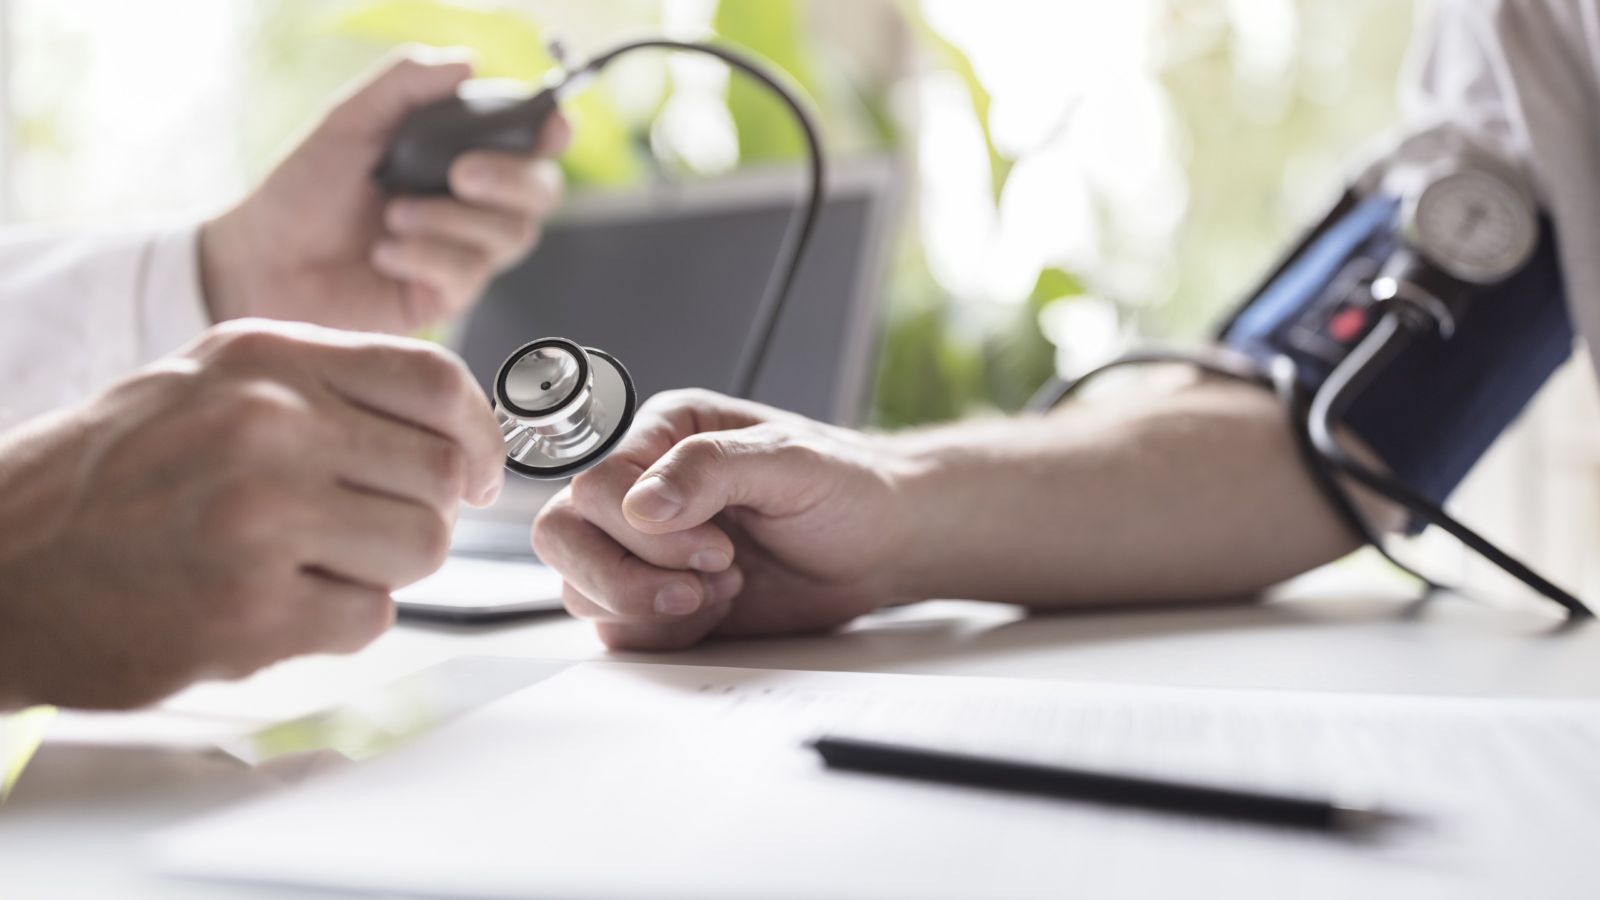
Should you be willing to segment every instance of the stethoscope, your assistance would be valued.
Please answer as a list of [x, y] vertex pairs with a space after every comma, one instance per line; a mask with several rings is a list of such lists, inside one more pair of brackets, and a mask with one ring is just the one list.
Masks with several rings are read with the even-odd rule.
[[533, 341], [516, 350], [499, 368], [493, 387], [494, 410], [506, 445], [506, 467], [531, 479], [557, 479], [575, 475], [603, 460], [628, 432], [637, 408], [637, 392], [630, 374], [618, 360], [601, 350], [581, 346], [564, 338], [551, 337]]
[[[796, 91], [761, 64], [737, 52], [712, 44], [649, 38], [622, 44], [580, 65], [569, 65], [559, 43], [550, 48], [561, 68], [543, 90], [530, 97], [465, 92], [420, 109], [401, 123], [374, 177], [388, 193], [449, 194], [448, 171], [457, 155], [476, 148], [526, 153], [533, 151], [546, 119], [566, 97], [588, 83], [592, 77], [617, 57], [641, 48], [685, 51], [713, 56], [772, 91], [792, 114], [805, 140], [809, 158], [807, 199], [796, 210], [779, 250], [779, 261], [758, 307], [750, 337], [742, 351], [731, 392], [749, 397], [820, 213], [825, 175], [824, 156], [817, 129]], [[492, 401], [506, 447], [506, 468], [525, 477], [542, 480], [566, 479], [596, 465], [615, 449], [630, 428], [639, 405], [635, 383], [622, 362], [601, 350], [556, 336], [525, 343], [503, 362], [493, 382]]]

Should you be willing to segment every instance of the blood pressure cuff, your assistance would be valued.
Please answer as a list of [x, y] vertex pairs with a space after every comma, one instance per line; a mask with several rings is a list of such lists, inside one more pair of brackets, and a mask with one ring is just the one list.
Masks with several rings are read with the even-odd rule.
[[[1553, 373], [1570, 355], [1574, 339], [1550, 222], [1545, 221], [1536, 253], [1520, 272], [1501, 284], [1478, 289], [1451, 339], [1428, 338], [1417, 341], [1385, 369], [1353, 403], [1343, 421], [1403, 482], [1441, 504]], [[1349, 195], [1220, 331], [1219, 341], [1264, 366], [1280, 353], [1296, 360], [1303, 385], [1313, 393], [1373, 325], [1368, 285], [1399, 242], [1396, 199], [1380, 196], [1359, 200]]]

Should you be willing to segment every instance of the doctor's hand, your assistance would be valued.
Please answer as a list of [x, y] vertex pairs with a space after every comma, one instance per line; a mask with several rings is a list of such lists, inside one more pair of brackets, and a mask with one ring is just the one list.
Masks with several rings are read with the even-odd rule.
[[908, 532], [901, 492], [904, 465], [885, 439], [825, 425], [757, 404], [700, 391], [662, 393], [643, 406], [630, 434], [606, 461], [579, 476], [542, 511], [534, 526], [533, 544], [540, 557], [565, 578], [565, 606], [573, 615], [595, 622], [602, 640], [612, 649], [661, 650], [684, 648], [712, 635], [766, 635], [833, 628], [885, 604], [911, 599], [897, 582], [894, 565]]
[[427, 342], [260, 321], [217, 326], [180, 353], [132, 375], [82, 406], [36, 420], [0, 438], [0, 709], [37, 703], [96, 708], [131, 707], [154, 701], [200, 678], [239, 677], [291, 655], [359, 649], [392, 622], [391, 590], [427, 575], [443, 561], [458, 502], [487, 503], [503, 485], [503, 445], [487, 400], [460, 361]]
[[255, 190], [234, 209], [202, 226], [200, 256], [203, 287], [213, 322], [249, 316], [297, 320], [333, 327], [409, 335], [468, 309], [494, 275], [532, 250], [542, 222], [560, 201], [561, 172], [551, 157], [563, 152], [570, 139], [570, 125], [558, 114], [550, 118], [534, 155], [484, 151], [463, 154], [449, 172], [453, 197], [388, 197], [371, 177], [394, 131], [410, 111], [450, 95], [471, 73], [467, 62], [429, 62], [399, 57], [339, 102]]

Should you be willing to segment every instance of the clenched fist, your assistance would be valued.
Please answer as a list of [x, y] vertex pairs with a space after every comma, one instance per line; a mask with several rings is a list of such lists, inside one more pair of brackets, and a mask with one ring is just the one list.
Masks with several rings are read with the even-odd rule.
[[911, 467], [884, 439], [815, 422], [761, 405], [697, 390], [660, 394], [642, 407], [631, 432], [605, 462], [580, 475], [543, 510], [534, 527], [533, 544], [541, 558], [565, 577], [565, 606], [573, 615], [594, 621], [605, 644], [618, 649], [666, 650], [686, 647], [712, 634], [775, 634], [831, 628], [885, 604], [907, 599], [907, 587], [896, 579], [908, 536], [902, 487]]
[[387, 197], [371, 177], [397, 126], [414, 110], [451, 94], [472, 72], [467, 62], [396, 57], [341, 101], [243, 202], [202, 228], [200, 262], [208, 308], [214, 321], [253, 316], [304, 321], [335, 327], [409, 334], [462, 312], [474, 302], [491, 277], [533, 249], [543, 221], [560, 202], [561, 172], [552, 159], [566, 148], [572, 131], [560, 114], [551, 117], [532, 155], [480, 150], [462, 155], [449, 173], [453, 197]]
[[98, 708], [135, 706], [158, 699], [200, 678], [241, 676], [289, 655], [360, 648], [392, 622], [391, 591], [434, 570], [444, 559], [458, 502], [487, 503], [503, 485], [502, 443], [486, 399], [459, 360], [427, 342], [327, 330], [314, 326], [244, 320], [216, 327], [179, 354], [133, 375], [82, 405], [38, 420], [0, 439], [0, 627], [0, 708], [36, 703]]

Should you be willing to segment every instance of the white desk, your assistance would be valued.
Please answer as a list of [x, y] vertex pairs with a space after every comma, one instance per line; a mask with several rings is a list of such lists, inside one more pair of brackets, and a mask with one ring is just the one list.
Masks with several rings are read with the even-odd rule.
[[[1600, 625], [1554, 632], [1549, 618], [1491, 609], [1446, 597], [1421, 606], [1393, 594], [1311, 582], [1260, 605], [1028, 617], [1013, 609], [965, 603], [929, 603], [877, 615], [835, 636], [719, 644], [661, 659], [684, 663], [787, 668], [1007, 676], [1252, 688], [1511, 696], [1600, 696]], [[333, 704], [366, 688], [452, 657], [469, 654], [583, 659], [603, 652], [586, 625], [557, 617], [489, 627], [403, 625], [355, 657], [306, 659], [286, 663], [239, 685], [202, 685], [153, 712], [130, 716], [63, 715], [0, 814], [0, 896], [24, 898], [285, 898], [317, 895], [152, 879], [140, 869], [139, 839], [159, 826], [301, 777], [296, 771], [259, 771], [202, 749], [159, 746], [160, 742], [248, 731], [257, 725]]]

